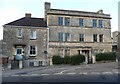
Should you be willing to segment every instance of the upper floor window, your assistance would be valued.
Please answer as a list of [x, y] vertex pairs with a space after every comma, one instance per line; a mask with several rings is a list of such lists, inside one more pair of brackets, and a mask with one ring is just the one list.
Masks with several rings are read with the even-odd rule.
[[34, 56], [37, 55], [37, 46], [34, 45], [30, 46], [30, 50], [29, 48], [30, 52], [29, 50], [30, 56]]
[[84, 42], [84, 34], [79, 34], [79, 40], [80, 42]]
[[22, 29], [18, 29], [17, 32], [17, 37], [20, 37], [21, 39], [22, 35]]
[[99, 42], [103, 42], [103, 34], [102, 34], [100, 35], [99, 36]]
[[62, 26], [63, 24], [63, 17], [58, 17], [58, 26]]
[[63, 34], [65, 35], [65, 41], [70, 41], [70, 34], [68, 33]]
[[30, 33], [30, 39], [36, 39], [36, 31], [35, 30], [31, 30]]
[[97, 42], [97, 34], [93, 34], [93, 42]]
[[59, 42], [63, 41], [63, 33], [58, 33], [58, 41], [61, 41]]
[[79, 26], [83, 27], [84, 25], [84, 20], [83, 19], [79, 19]]
[[66, 17], [65, 18], [65, 26], [69, 26], [70, 24], [70, 18]]
[[97, 27], [97, 20], [95, 19], [92, 20], [93, 26], [93, 27]]
[[98, 20], [98, 27], [101, 28], [102, 28], [102, 20]]

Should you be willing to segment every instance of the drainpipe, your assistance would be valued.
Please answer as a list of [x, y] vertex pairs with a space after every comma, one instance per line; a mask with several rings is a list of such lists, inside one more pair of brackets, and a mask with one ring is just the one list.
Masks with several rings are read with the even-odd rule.
[[[50, 55], [49, 48], [49, 28], [47, 28], [47, 56], [49, 64], [50, 65], [52, 65], [52, 59]], [[49, 54], [49, 55], [48, 56], [48, 54]]]

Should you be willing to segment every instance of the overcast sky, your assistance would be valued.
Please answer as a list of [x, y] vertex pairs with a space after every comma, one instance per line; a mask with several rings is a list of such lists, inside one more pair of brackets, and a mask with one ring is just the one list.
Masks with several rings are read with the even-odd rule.
[[110, 14], [112, 18], [111, 23], [112, 28], [112, 32], [118, 30], [118, 4], [119, 0], [58, 0], [60, 1], [56, 0], [0, 0], [0, 39], [4, 38], [3, 37], [3, 25], [5, 24], [21, 18], [25, 16], [25, 13], [31, 13], [32, 15], [32, 17], [44, 18], [44, 2], [50, 2], [51, 4], [51, 8], [57, 9], [76, 10], [85, 11], [96, 12], [100, 9], [102, 9], [105, 14]]

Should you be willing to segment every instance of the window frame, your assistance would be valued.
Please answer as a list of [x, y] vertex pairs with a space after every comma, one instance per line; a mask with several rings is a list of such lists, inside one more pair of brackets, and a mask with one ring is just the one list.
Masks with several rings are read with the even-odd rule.
[[70, 41], [70, 33], [64, 33], [63, 37], [64, 35], [64, 41], [66, 42]]
[[79, 18], [79, 26], [82, 27], [84, 26], [84, 19], [83, 18]]
[[[98, 35], [97, 34], [93, 34], [93, 42], [98, 42], [97, 37]], [[94, 36], [95, 36], [95, 37], [94, 38]]]
[[63, 39], [63, 33], [59, 32], [61, 33], [58, 33], [58, 40], [59, 42], [63, 42], [64, 40], [63, 41], [64, 37]]
[[28, 35], [30, 35], [30, 39], [33, 40], [37, 39], [37, 34], [36, 30], [30, 30], [30, 34]]
[[83, 34], [79, 34], [79, 42], [84, 42], [85, 35]]
[[97, 27], [97, 19], [92, 19], [92, 27], [95, 28]]
[[69, 17], [65, 17], [64, 20], [65, 27], [66, 26], [70, 26], [70, 18]]
[[63, 17], [58, 17], [58, 26], [63, 26]]
[[17, 36], [18, 38], [22, 38], [22, 29], [17, 29]]
[[[36, 45], [30, 45], [29, 48], [29, 55], [32, 56], [36, 56], [37, 54], [37, 46], [35, 46]], [[33, 47], [34, 46], [35, 49], [35, 51], [32, 51], [33, 52], [35, 52], [35, 54], [32, 53], [31, 55], [31, 47], [32, 46]]]
[[102, 22], [104, 22], [102, 20], [98, 20], [98, 28], [102, 28], [103, 26]]
[[[99, 37], [99, 42], [103, 42], [103, 38], [103, 34], [100, 34]], [[102, 37], [102, 38], [100, 37], [101, 35]]]

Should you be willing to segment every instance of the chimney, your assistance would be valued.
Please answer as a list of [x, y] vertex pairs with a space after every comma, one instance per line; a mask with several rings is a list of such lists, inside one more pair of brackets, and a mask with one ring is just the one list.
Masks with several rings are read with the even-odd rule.
[[30, 18], [31, 18], [31, 13], [27, 13], [26, 12], [25, 17]]
[[103, 14], [103, 10], [102, 9], [97, 12], [97, 13], [102, 14]]
[[51, 6], [50, 2], [45, 2], [44, 7], [45, 14], [44, 12], [45, 17], [44, 18], [46, 22], [47, 19], [47, 12], [50, 10]]

